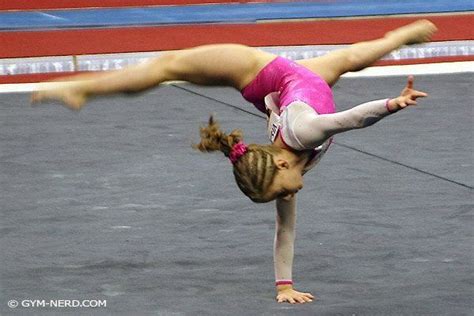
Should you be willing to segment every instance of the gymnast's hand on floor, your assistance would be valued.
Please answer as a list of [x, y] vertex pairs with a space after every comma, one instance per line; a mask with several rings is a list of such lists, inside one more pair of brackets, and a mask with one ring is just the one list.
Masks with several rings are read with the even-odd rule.
[[57, 101], [61, 102], [64, 106], [74, 111], [78, 111], [82, 108], [85, 103], [87, 99], [86, 94], [81, 92], [79, 88], [80, 82], [58, 82], [49, 88], [42, 90], [38, 90], [33, 92], [31, 98], [31, 104], [33, 105], [47, 101]]
[[291, 287], [285, 287], [278, 289], [277, 290], [277, 294], [276, 299], [278, 303], [282, 303], [287, 302], [291, 304], [303, 303], [312, 302], [314, 298], [314, 296], [309, 293], [305, 293], [299, 292], [295, 290], [290, 286]]
[[409, 75], [407, 84], [405, 88], [401, 92], [400, 96], [396, 98], [389, 100], [387, 106], [390, 112], [395, 112], [404, 108], [408, 106], [417, 104], [416, 99], [422, 97], [426, 97], [427, 93], [419, 91], [413, 89], [414, 81], [414, 77]]

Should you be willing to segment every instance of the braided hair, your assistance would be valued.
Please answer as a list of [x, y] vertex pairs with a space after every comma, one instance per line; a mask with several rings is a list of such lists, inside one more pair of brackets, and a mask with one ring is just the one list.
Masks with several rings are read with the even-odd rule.
[[[268, 202], [265, 196], [268, 189], [273, 182], [275, 176], [278, 170], [273, 157], [281, 151], [278, 147], [271, 145], [265, 145], [249, 144], [246, 149], [233, 163], [233, 172], [237, 185], [245, 195], [255, 202]], [[202, 152], [209, 152], [220, 151], [227, 157], [232, 158], [232, 152], [236, 145], [241, 144], [243, 140], [243, 134], [241, 130], [234, 130], [229, 134], [224, 133], [221, 129], [217, 121], [211, 116], [207, 125], [200, 128], [201, 142], [193, 147]]]

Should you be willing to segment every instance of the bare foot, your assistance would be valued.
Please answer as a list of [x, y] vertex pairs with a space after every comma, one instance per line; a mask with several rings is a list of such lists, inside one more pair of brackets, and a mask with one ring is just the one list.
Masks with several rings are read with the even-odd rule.
[[437, 30], [436, 26], [428, 20], [424, 19], [425, 20], [420, 20], [394, 30], [386, 34], [387, 37], [396, 37], [400, 40], [407, 45], [422, 43], [427, 42], [431, 39], [432, 36]]
[[77, 82], [71, 83], [64, 82], [66, 83], [55, 83], [55, 87], [50, 87], [43, 90], [38, 90], [33, 92], [31, 97], [31, 101], [32, 105], [33, 105], [47, 101], [58, 101], [68, 108], [72, 110], [78, 111], [82, 108], [86, 101], [86, 95], [80, 92], [80, 89], [76, 86]]

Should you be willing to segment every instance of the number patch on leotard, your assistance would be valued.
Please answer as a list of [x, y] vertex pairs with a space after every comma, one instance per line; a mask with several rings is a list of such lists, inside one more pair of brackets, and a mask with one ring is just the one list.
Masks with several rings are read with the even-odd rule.
[[279, 127], [277, 124], [272, 124], [271, 132], [270, 137], [270, 138], [273, 143], [277, 135]]
[[268, 121], [268, 126], [267, 130], [269, 138], [272, 143], [274, 142], [278, 134], [279, 129], [281, 125], [279, 116], [273, 112], [271, 112]]

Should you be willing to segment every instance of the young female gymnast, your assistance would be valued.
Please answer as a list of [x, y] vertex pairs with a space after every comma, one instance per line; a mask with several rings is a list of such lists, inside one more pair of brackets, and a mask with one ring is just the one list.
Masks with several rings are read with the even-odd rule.
[[234, 131], [228, 135], [221, 131], [218, 124], [211, 117], [208, 126], [201, 128], [201, 141], [196, 147], [202, 151], [221, 151], [231, 160], [236, 181], [240, 189], [254, 202], [267, 202], [276, 199], [276, 229], [274, 245], [274, 264], [278, 302], [301, 303], [310, 302], [314, 297], [309, 293], [299, 292], [293, 289], [292, 268], [294, 251], [296, 208], [296, 194], [303, 186], [303, 175], [316, 164], [329, 147], [333, 134], [371, 125], [386, 116], [410, 105], [415, 105], [417, 97], [426, 97], [425, 93], [413, 89], [413, 77], [409, 77], [407, 85], [397, 98], [372, 101], [336, 114], [331, 88], [343, 73], [363, 69], [400, 46], [428, 41], [437, 28], [428, 20], [421, 20], [387, 33], [383, 38], [355, 44], [317, 58], [299, 60], [295, 62], [249, 47], [232, 44], [204, 46], [165, 54], [148, 62], [113, 72], [79, 75], [65, 79], [74, 81], [49, 90], [33, 92], [32, 103], [50, 100], [58, 100], [71, 109], [79, 111], [89, 97], [120, 92], [127, 93], [140, 92], [170, 80], [182, 80], [202, 85], [223, 85], [233, 87], [241, 91], [244, 98], [268, 115], [268, 132], [272, 145], [244, 145], [241, 131]]

